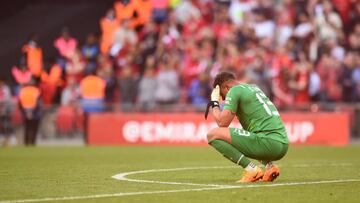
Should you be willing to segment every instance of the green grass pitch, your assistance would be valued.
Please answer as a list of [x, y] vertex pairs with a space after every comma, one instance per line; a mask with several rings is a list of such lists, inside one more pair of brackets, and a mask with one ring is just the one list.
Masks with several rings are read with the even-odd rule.
[[[243, 170], [224, 158], [210, 147], [120, 147], [28, 147], [0, 148], [0, 202], [11, 200], [19, 200], [18, 202], [42, 201], [47, 202], [56, 201], [76, 202], [223, 202], [360, 202], [360, 146], [338, 147], [303, 147], [291, 146], [289, 151], [285, 158], [276, 163], [281, 165], [281, 175], [274, 183], [235, 184], [241, 176]], [[127, 175], [126, 178], [135, 179], [140, 182], [132, 182], [110, 178], [116, 174], [143, 170], [185, 168], [189, 167], [194, 169], [167, 171], [160, 171], [156, 170]], [[144, 180], [157, 181], [152, 183], [140, 181]], [[163, 182], [175, 182], [178, 184], [167, 184]], [[220, 168], [210, 168], [218, 165]]]

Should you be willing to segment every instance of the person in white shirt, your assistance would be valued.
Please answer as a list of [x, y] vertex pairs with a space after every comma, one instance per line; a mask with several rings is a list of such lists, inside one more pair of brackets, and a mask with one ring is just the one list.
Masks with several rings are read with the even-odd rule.
[[327, 0], [322, 3], [322, 4], [317, 6], [316, 9], [316, 19], [315, 19], [320, 38], [322, 40], [328, 39], [331, 38], [336, 38], [340, 36], [341, 34], [342, 25], [342, 21], [339, 14], [336, 13], [333, 8], [331, 1]]
[[273, 38], [275, 30], [275, 24], [273, 20], [269, 19], [267, 19], [265, 15], [262, 11], [258, 10], [260, 11], [255, 11], [255, 18], [256, 22], [253, 24], [253, 28], [255, 32], [256, 37], [261, 39], [264, 38]]

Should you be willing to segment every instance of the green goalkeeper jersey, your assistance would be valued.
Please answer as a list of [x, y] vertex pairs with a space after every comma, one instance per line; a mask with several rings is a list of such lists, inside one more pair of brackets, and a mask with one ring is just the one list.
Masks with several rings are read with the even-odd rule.
[[262, 91], [262, 90], [255, 85], [245, 84], [241, 84], [231, 88], [226, 96], [224, 109], [227, 109], [236, 114], [236, 115], [244, 130], [266, 137], [279, 141], [283, 143], [288, 143], [287, 134], [282, 120], [279, 113], [274, 105]]

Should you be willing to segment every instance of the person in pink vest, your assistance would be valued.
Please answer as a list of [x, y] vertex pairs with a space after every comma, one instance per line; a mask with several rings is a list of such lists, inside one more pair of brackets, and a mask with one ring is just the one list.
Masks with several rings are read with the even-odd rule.
[[32, 78], [32, 75], [30, 69], [29, 71], [25, 63], [21, 63], [19, 67], [15, 66], [13, 66], [11, 70], [12, 74], [13, 77], [16, 83], [15, 90], [15, 95], [18, 95], [19, 92], [21, 87], [22, 86], [30, 82]]
[[77, 41], [75, 38], [71, 37], [68, 27], [67, 29], [66, 27], [62, 29], [62, 31], [60, 37], [55, 40], [54, 45], [56, 49], [57, 49], [61, 57], [68, 58], [70, 58], [74, 53], [77, 47], [78, 42]]

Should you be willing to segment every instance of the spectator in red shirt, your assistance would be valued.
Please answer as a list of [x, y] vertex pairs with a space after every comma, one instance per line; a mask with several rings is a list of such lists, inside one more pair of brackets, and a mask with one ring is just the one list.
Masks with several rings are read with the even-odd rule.
[[292, 93], [291, 95], [291, 90], [289, 86], [289, 82], [291, 77], [288, 69], [281, 69], [278, 76], [272, 79], [272, 89], [274, 96], [274, 102], [279, 109], [285, 108], [290, 106], [293, 104], [294, 100]]
[[82, 56], [80, 50], [75, 50], [74, 52], [66, 62], [65, 67], [65, 78], [74, 77], [79, 83], [82, 78], [83, 78], [84, 74], [85, 65], [86, 65], [85, 61]]
[[277, 53], [273, 56], [273, 58], [271, 66], [271, 74], [273, 77], [272, 84], [272, 88], [274, 95], [274, 102], [280, 107], [278, 108], [282, 108], [292, 105], [294, 101], [293, 95], [291, 93], [291, 88], [289, 87], [289, 83], [291, 80], [293, 70], [293, 62], [288, 53], [288, 51], [286, 47], [280, 47], [277, 49]]
[[341, 92], [341, 87], [338, 83], [338, 77], [341, 73], [341, 69], [340, 65], [337, 61], [330, 57], [331, 56], [327, 53], [323, 53], [318, 64], [317, 63], [316, 69], [319, 75], [321, 80], [320, 95], [320, 100], [324, 102], [329, 101], [329, 102], [333, 102], [340, 101], [342, 93]]
[[300, 52], [299, 54], [298, 52], [297, 60], [294, 66], [294, 72], [293, 79], [290, 83], [289, 85], [294, 92], [294, 104], [307, 104], [311, 101], [310, 100], [309, 92], [310, 72], [312, 64], [307, 60], [306, 55], [304, 52]]

